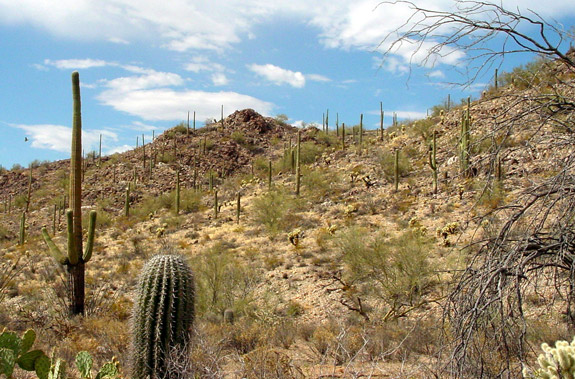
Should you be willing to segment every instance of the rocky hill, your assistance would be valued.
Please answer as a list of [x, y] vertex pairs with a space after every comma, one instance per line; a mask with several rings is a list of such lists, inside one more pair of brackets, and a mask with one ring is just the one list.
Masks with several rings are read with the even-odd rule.
[[[129, 317], [136, 278], [145, 261], [156, 253], [174, 251], [186, 257], [195, 272], [197, 284], [197, 319], [191, 371], [201, 377], [426, 377], [438, 372], [440, 352], [452, 342], [445, 339], [450, 326], [442, 324], [454, 287], [470, 267], [481, 271], [476, 251], [500, 231], [514, 210], [525, 204], [526, 195], [557, 175], [571, 176], [574, 72], [557, 63], [544, 71], [554, 82], [529, 80], [529, 86], [510, 80], [504, 87], [487, 91], [480, 99], [457, 106], [438, 106], [430, 118], [391, 126], [383, 133], [347, 128], [344, 148], [339, 126], [329, 125], [328, 133], [312, 128], [301, 130], [301, 192], [297, 196], [293, 154], [299, 130], [249, 109], [235, 112], [224, 120], [193, 131], [181, 125], [162, 133], [151, 142], [124, 153], [86, 159], [83, 187], [85, 209], [97, 209], [99, 220], [93, 261], [87, 265], [88, 315], [84, 318], [67, 319], [64, 308], [65, 284], [41, 237], [40, 228], [54, 229], [58, 245], [65, 246], [65, 221], [60, 209], [68, 183], [68, 160], [46, 163], [30, 170], [8, 171], [0, 175], [1, 207], [0, 325], [14, 330], [37, 329], [45, 346], [52, 346], [70, 362], [75, 351], [90, 350], [99, 362], [117, 356], [121, 362], [129, 362]], [[546, 302], [553, 283], [539, 284], [539, 288], [529, 293], [527, 341], [532, 344], [569, 337], [569, 327], [560, 312], [545, 312], [564, 302]], [[462, 170], [462, 116], [470, 115], [469, 167]], [[31, 182], [25, 244], [18, 246], [20, 216], [27, 202]], [[430, 153], [435, 133], [438, 189], [434, 192]], [[180, 213], [174, 214], [177, 171], [182, 189]], [[126, 188], [129, 183], [130, 215], [125, 216]], [[224, 321], [224, 310], [235, 314], [234, 324]], [[497, 368], [503, 363], [494, 359], [486, 364]], [[241, 202], [238, 220], [237, 196]]]

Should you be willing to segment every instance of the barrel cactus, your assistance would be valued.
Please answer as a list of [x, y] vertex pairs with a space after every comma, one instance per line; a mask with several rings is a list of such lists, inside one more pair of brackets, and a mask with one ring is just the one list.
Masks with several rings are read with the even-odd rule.
[[186, 357], [185, 351], [189, 345], [192, 324], [194, 319], [194, 286], [193, 273], [182, 257], [178, 255], [157, 255], [151, 258], [144, 267], [140, 275], [136, 299], [133, 314], [132, 334], [133, 338], [132, 371], [132, 379], [151, 379], [168, 377], [168, 359], [172, 357]]

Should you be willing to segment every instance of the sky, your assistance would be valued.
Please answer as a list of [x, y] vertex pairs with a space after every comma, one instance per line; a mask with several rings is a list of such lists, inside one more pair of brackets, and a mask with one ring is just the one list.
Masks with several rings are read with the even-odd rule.
[[[366, 128], [378, 128], [380, 101], [386, 114], [385, 125], [389, 126], [394, 112], [400, 120], [423, 118], [432, 106], [443, 103], [449, 94], [454, 101], [469, 96], [478, 97], [492, 79], [493, 71], [485, 72], [467, 87], [454, 87], [447, 84], [465, 81], [471, 52], [455, 50], [427, 61], [422, 59], [425, 49], [416, 52], [413, 44], [405, 44], [383, 56], [393, 38], [385, 38], [407, 21], [411, 12], [405, 4], [388, 4], [370, 0], [220, 0], [202, 1], [180, 0], [0, 0], [0, 165], [9, 169], [15, 164], [26, 166], [32, 161], [69, 159], [72, 115], [71, 73], [76, 70], [80, 73], [83, 123], [83, 144], [86, 151], [97, 150], [101, 134], [104, 155], [133, 148], [143, 133], [146, 140], [187, 119], [188, 112], [196, 112], [196, 126], [201, 127], [207, 119], [219, 119], [222, 105], [226, 116], [239, 109], [252, 108], [266, 116], [287, 115], [289, 124], [322, 123], [322, 116], [329, 108], [329, 124], [333, 128], [337, 112], [340, 124], [357, 125], [362, 113]], [[531, 10], [566, 31], [575, 26], [575, 2], [571, 0], [538, 1], [532, 0], [503, 0], [504, 7], [531, 15]], [[440, 10], [454, 10], [455, 0], [413, 0], [420, 6]], [[529, 61], [533, 56], [509, 56], [497, 64], [500, 70], [510, 70], [515, 65]], [[538, 31], [527, 26], [523, 31], [529, 35]]]

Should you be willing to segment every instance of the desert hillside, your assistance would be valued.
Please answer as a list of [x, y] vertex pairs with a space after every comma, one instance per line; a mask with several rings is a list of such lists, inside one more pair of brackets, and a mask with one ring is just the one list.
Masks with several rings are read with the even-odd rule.
[[[30, 168], [0, 171], [0, 327], [20, 333], [33, 328], [38, 334], [35, 346], [69, 362], [69, 377], [82, 377], [72, 363], [78, 351], [90, 351], [98, 367], [115, 357], [125, 378], [130, 377], [130, 322], [139, 274], [145, 263], [156, 254], [177, 253], [188, 262], [195, 276], [195, 321], [188, 365], [174, 369], [191, 377], [268, 378], [449, 377], [460, 362], [472, 378], [481, 370], [487, 377], [516, 377], [526, 362], [534, 366], [540, 343], [573, 338], [571, 239], [565, 240], [573, 223], [572, 201], [575, 71], [558, 62], [540, 62], [535, 71], [529, 66], [504, 75], [498, 88], [488, 88], [480, 98], [435, 106], [428, 118], [392, 124], [384, 130], [364, 130], [362, 125], [333, 125], [299, 129], [246, 108], [196, 131], [183, 123], [126, 152], [102, 157], [89, 152], [82, 163], [83, 225], [87, 230], [89, 210], [98, 211], [92, 259], [86, 264], [86, 316], [69, 317], [65, 269], [50, 255], [40, 229], [44, 226], [60, 248], [65, 250], [70, 160], [32, 164]], [[529, 354], [516, 354], [517, 336]], [[34, 375], [20, 370], [14, 377], [26, 378]]]

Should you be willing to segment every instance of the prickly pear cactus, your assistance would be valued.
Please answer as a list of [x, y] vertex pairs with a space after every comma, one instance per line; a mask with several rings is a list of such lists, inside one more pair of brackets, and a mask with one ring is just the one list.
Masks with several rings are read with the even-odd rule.
[[185, 354], [172, 354], [176, 351], [182, 351], [186, 349], [190, 340], [192, 323], [194, 319], [194, 284], [192, 271], [181, 256], [175, 255], [156, 255], [143, 267], [139, 280], [136, 300], [133, 313], [132, 337], [133, 335], [132, 374], [132, 379], [162, 378], [166, 376], [167, 356], [185, 356]]

